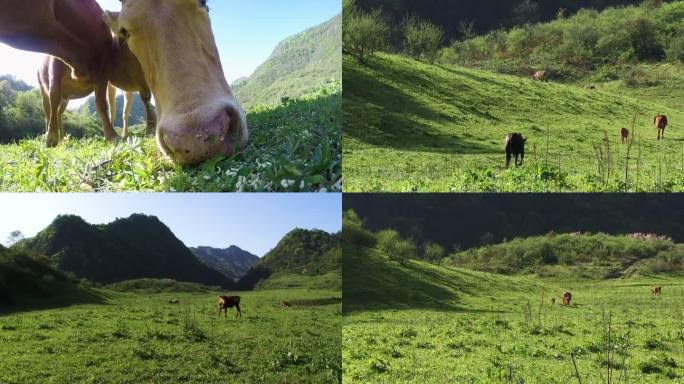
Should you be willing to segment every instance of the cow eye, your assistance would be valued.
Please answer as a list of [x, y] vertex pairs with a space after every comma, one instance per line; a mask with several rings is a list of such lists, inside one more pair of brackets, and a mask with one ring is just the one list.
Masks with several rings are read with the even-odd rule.
[[119, 36], [125, 40], [127, 40], [130, 36], [130, 34], [125, 28], [121, 28], [119, 31]]

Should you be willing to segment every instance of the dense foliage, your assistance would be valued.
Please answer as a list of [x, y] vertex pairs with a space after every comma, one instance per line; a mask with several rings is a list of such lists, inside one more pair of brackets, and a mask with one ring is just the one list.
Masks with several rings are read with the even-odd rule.
[[251, 109], [258, 104], [265, 105], [277, 105], [316, 91], [327, 83], [341, 81], [341, 69], [340, 65], [342, 53], [341, 43], [342, 25], [342, 17], [339, 15], [322, 24], [287, 38], [279, 43], [269, 58], [261, 65], [255, 71], [249, 78], [241, 80], [232, 85], [232, 89], [244, 108]]
[[222, 287], [214, 286], [209, 286], [197, 283], [185, 282], [181, 282], [171, 279], [151, 279], [145, 278], [141, 279], [128, 280], [107, 285], [102, 287], [113, 291], [138, 293], [145, 294], [174, 293], [183, 292], [201, 292], [220, 291]]
[[212, 247], [203, 246], [199, 247], [193, 247], [189, 248], [199, 260], [209, 267], [219, 272], [226, 277], [234, 281], [238, 280], [245, 275], [250, 268], [260, 259], [257, 256], [236, 246], [231, 246], [225, 249], [214, 248]]
[[342, 38], [344, 51], [352, 55], [361, 62], [365, 62], [367, 57], [380, 50], [386, 47], [386, 39], [389, 33], [389, 27], [384, 20], [380, 10], [375, 10], [367, 12], [361, 11], [356, 8], [354, 0], [345, 0], [343, 4], [343, 31]]
[[674, 243], [666, 237], [643, 238], [630, 235], [614, 236], [603, 234], [580, 233], [558, 234], [552, 232], [544, 236], [518, 238], [499, 244], [473, 248], [450, 255], [449, 262], [459, 266], [480, 270], [506, 274], [525, 273], [536, 273], [544, 274], [543, 266], [562, 266], [567, 267], [581, 265], [596, 267], [609, 267], [606, 277], [625, 277], [632, 273], [631, 267], [636, 266], [639, 261], [646, 260], [645, 264], [636, 268], [643, 272], [668, 273], [681, 273], [684, 269], [684, 245]]
[[[489, 194], [452, 196], [448, 195], [421, 195], [403, 194], [381, 195], [362, 195], [346, 194], [343, 198], [344, 210], [354, 210], [367, 229], [377, 231], [390, 228], [398, 231], [403, 238], [412, 238], [422, 243], [429, 241], [442, 245], [449, 253], [456, 250], [503, 242], [518, 237], [540, 236], [552, 231], [559, 233], [586, 232], [601, 232], [615, 235], [638, 232], [657, 233], [670, 236], [677, 243], [684, 243], [684, 197], [676, 194], [662, 195], [539, 194]], [[359, 230], [347, 234], [349, 220], [345, 220], [345, 238]], [[371, 243], [365, 236], [357, 235], [366, 244]]]
[[15, 248], [31, 250], [45, 255], [62, 270], [72, 272], [77, 276], [96, 282], [105, 284], [140, 278], [169, 278], [182, 281], [230, 287], [233, 281], [201, 263], [169, 229], [155, 217], [136, 214], [128, 218], [120, 219], [105, 225], [91, 225], [78, 216], [58, 216], [52, 223], [33, 238], [24, 240], [16, 244]]
[[282, 238], [274, 248], [264, 255], [262, 259], [257, 262], [238, 283], [238, 288], [246, 290], [253, 289], [260, 281], [279, 274], [312, 275], [318, 275], [341, 270], [342, 251], [339, 240], [341, 234], [332, 234], [319, 230], [294, 229]]
[[442, 52], [441, 61], [449, 63], [483, 67], [505, 73], [529, 75], [535, 70], [547, 70], [552, 79], [581, 78], [591, 73], [593, 81], [624, 79], [627, 85], [634, 85], [645, 75], [631, 65], [636, 63], [666, 61], [684, 64], [684, 1], [675, 1], [653, 8], [639, 7], [610, 8], [601, 12], [585, 9], [570, 17], [564, 17], [548, 23], [517, 26], [509, 30], [496, 30], [475, 38], [454, 42], [452, 46]]

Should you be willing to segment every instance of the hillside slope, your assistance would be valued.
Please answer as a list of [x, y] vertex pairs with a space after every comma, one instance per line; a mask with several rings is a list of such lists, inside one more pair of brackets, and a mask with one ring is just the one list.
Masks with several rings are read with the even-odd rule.
[[273, 249], [266, 253], [263, 258], [256, 263], [238, 283], [240, 289], [252, 289], [260, 285], [267, 285], [267, 280], [285, 276], [306, 277], [318, 277], [331, 273], [339, 272], [341, 268], [342, 254], [340, 244], [339, 234], [332, 234], [319, 230], [294, 229], [283, 237]]
[[[662, 106], [655, 100], [639, 100], [600, 89], [589, 91], [576, 86], [534, 81], [524, 78], [447, 65], [430, 65], [397, 55], [377, 54], [366, 67], [346, 55], [343, 59], [344, 93], [343, 123], [345, 191], [377, 190], [392, 191], [443, 191], [482, 190], [493, 191], [682, 190], [682, 152], [684, 110]], [[504, 170], [504, 137], [507, 132], [522, 132], [528, 139], [523, 170]], [[624, 169], [627, 145], [620, 145], [619, 127], [628, 127], [638, 139], [631, 153], [628, 184], [624, 184]], [[603, 147], [606, 133], [610, 146], [612, 173], [603, 177], [598, 174], [595, 146]], [[671, 123], [664, 141], [657, 142], [652, 118], [658, 113], [667, 114]], [[637, 170], [636, 161], [638, 149], [641, 157]], [[635, 129], [630, 128], [636, 115]]]
[[216, 271], [202, 264], [182, 242], [156, 217], [136, 214], [124, 219], [120, 219], [105, 225], [91, 225], [78, 216], [58, 216], [52, 223], [33, 238], [22, 241], [16, 247], [33, 251], [47, 256], [63, 271], [73, 272], [76, 276], [86, 278], [92, 281], [106, 284], [141, 278], [169, 278], [182, 281], [230, 287], [232, 282]]
[[375, 248], [360, 247], [344, 244], [343, 275], [343, 305], [345, 313], [357, 311], [403, 310], [418, 309], [452, 310], [456, 311], [464, 309], [478, 299], [496, 292], [506, 291], [519, 294], [539, 288], [533, 280], [521, 279], [457, 268], [448, 268], [413, 259], [401, 263], [391, 259]]
[[202, 246], [203, 247], [193, 247], [189, 248], [200, 261], [209, 267], [216, 270], [229, 279], [236, 281], [246, 274], [250, 267], [256, 263], [259, 259], [257, 256], [236, 246], [231, 246], [225, 249]]
[[341, 14], [322, 24], [290, 37], [280, 42], [271, 55], [248, 79], [242, 79], [232, 86], [238, 100], [247, 108], [259, 104], [268, 105], [279, 104], [282, 97], [296, 98], [313, 92], [332, 80], [341, 81], [341, 58], [342, 54], [341, 39]]

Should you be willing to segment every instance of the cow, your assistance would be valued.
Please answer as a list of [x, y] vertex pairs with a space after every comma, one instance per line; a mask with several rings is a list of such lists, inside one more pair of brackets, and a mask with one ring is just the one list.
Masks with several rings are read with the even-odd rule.
[[628, 129], [626, 128], [621, 128], [620, 131], [620, 136], [621, 144], [624, 144], [628, 139], [630, 134]]
[[[225, 79], [211, 28], [206, 0], [169, 0], [165, 1], [127, 0], [122, 3], [121, 13], [104, 13], [95, 0], [1, 0], [0, 5], [0, 41], [16, 48], [49, 54], [63, 60], [72, 69], [72, 78], [86, 80], [95, 85], [96, 107], [101, 120], [108, 122], [106, 96], [108, 88], [107, 65], [116, 48], [111, 37], [112, 32], [123, 39], [139, 62], [156, 103], [159, 119], [156, 132], [158, 145], [163, 152], [179, 164], [193, 165], [219, 154], [230, 155], [245, 147], [249, 136], [245, 113], [234, 97]], [[103, 126], [105, 139], [112, 141], [118, 137], [110, 122]]]
[[169, 299], [168, 304], [175, 305], [179, 304], [179, 300], [177, 299], [172, 299], [174, 300], [170, 300]]
[[556, 301], [555, 298], [551, 298], [551, 304], [554, 305], [555, 305]]
[[121, 13], [106, 12], [102, 18], [116, 34], [125, 38], [129, 47], [140, 62], [155, 99], [159, 117], [156, 133], [158, 143], [163, 152], [180, 164], [194, 165], [219, 154], [230, 156], [247, 145], [249, 135], [245, 112], [235, 98], [225, 78], [212, 31], [206, 0], [169, 0], [163, 1], [127, 0], [122, 3]]
[[286, 301], [282, 301], [280, 304], [282, 307], [287, 308], [291, 307], [291, 304], [290, 303]]
[[538, 81], [543, 81], [546, 79], [547, 73], [545, 70], [541, 70], [533, 73], [532, 78], [533, 80]]
[[569, 292], [564, 292], [562, 298], [562, 305], [566, 306], [569, 305], [572, 298], [572, 294]]
[[227, 317], [227, 309], [234, 307], [236, 308], [236, 317], [241, 317], [240, 300], [240, 296], [230, 296], [220, 295], [218, 303], [219, 314], [219, 318], [222, 310], [224, 311], [224, 317]]
[[[64, 136], [64, 132], [62, 124], [62, 116], [70, 100], [84, 97], [95, 91], [95, 85], [82, 78], [77, 79], [71, 78], [69, 66], [60, 59], [53, 56], [46, 56], [38, 72], [38, 80], [46, 123], [46, 145], [50, 147], [58, 144]], [[128, 121], [133, 95], [132, 91], [139, 91], [147, 112], [147, 130], [149, 134], [154, 133], [155, 121], [154, 113], [151, 104], [151, 94], [145, 83], [141, 71], [138, 84], [134, 81], [135, 75], [130, 73], [129, 67], [119, 66], [113, 66], [110, 73], [114, 79], [123, 79], [109, 85], [107, 94], [109, 99], [109, 115], [104, 118], [100, 115], [103, 126], [111, 125], [115, 119], [116, 109], [116, 89], [112, 84], [125, 91], [125, 103], [123, 113], [123, 136], [128, 136]]]
[[662, 287], [658, 285], [651, 287], [651, 294], [653, 295], [660, 296], [662, 292]]
[[657, 129], [658, 133], [658, 140], [664, 139], [664, 133], [666, 128], [668, 124], [668, 121], [667, 116], [659, 114], [654, 117], [654, 124]]
[[[506, 169], [509, 167], [512, 156], [515, 156], [515, 163], [516, 167], [522, 166], [524, 158], [525, 151], [524, 149], [527, 139], [523, 138], [522, 133], [508, 133], [505, 138], [506, 165]], [[520, 156], [520, 162], [517, 161]]]
[[597, 88], [593, 85], [589, 84], [583, 87], [584, 90], [594, 90]]

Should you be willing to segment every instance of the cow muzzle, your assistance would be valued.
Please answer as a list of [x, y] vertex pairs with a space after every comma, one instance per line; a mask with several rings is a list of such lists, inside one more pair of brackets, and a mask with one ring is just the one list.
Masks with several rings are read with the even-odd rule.
[[247, 145], [249, 135], [244, 111], [235, 103], [222, 108], [209, 119], [194, 118], [190, 116], [182, 116], [167, 118], [163, 117], [159, 124], [157, 131], [157, 141], [163, 152], [177, 163], [184, 165], [195, 165], [211, 158], [219, 154], [230, 157]]

